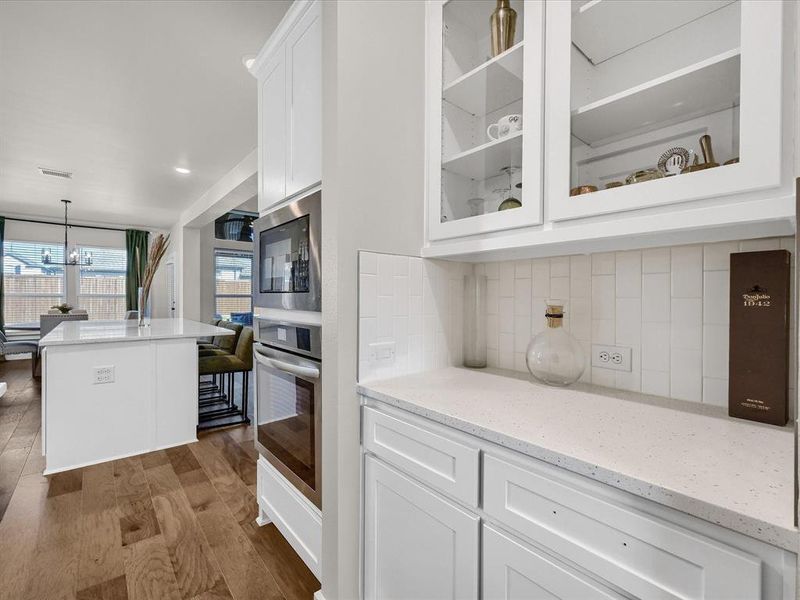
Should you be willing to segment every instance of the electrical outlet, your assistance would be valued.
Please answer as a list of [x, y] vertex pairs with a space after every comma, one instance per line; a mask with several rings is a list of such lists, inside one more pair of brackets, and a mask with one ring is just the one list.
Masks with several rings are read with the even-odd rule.
[[369, 344], [369, 356], [370, 362], [386, 365], [394, 363], [396, 352], [396, 343], [392, 341], [390, 342], [377, 342]]
[[631, 371], [632, 358], [631, 357], [631, 348], [623, 347], [600, 345], [592, 345], [591, 353], [592, 357], [591, 363], [593, 367], [622, 371]]
[[115, 379], [115, 370], [114, 366], [104, 366], [100, 367], [94, 367], [94, 384], [104, 384], [113, 383]]

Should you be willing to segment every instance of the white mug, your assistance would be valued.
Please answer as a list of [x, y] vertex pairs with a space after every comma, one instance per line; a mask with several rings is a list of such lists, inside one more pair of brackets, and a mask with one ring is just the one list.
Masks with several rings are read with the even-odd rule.
[[[487, 136], [492, 140], [497, 140], [505, 137], [514, 132], [522, 130], [522, 119], [520, 114], [511, 114], [503, 117], [496, 123], [491, 124], [487, 129]], [[496, 134], [492, 135], [492, 128], [496, 128]]]

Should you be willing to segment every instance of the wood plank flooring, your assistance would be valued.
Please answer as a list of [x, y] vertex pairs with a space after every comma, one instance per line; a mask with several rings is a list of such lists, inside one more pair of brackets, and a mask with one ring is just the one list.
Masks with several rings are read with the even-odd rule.
[[28, 361], [0, 362], [0, 381], [8, 382], [8, 391], [0, 401], [0, 600], [181, 600], [248, 599], [310, 600], [320, 584], [273, 525], [258, 527], [254, 522], [257, 512], [255, 490], [257, 453], [252, 440], [251, 426], [203, 433], [197, 443], [48, 476], [42, 476], [39, 381], [31, 379]]

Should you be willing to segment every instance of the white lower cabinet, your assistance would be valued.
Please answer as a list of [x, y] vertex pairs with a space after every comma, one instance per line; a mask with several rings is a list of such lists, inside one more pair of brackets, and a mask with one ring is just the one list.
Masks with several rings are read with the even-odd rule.
[[364, 499], [364, 598], [371, 600], [408, 600], [461, 599], [478, 598], [478, 580], [479, 518], [424, 487], [373, 456], [367, 455], [364, 462], [364, 476], [366, 495]]
[[484, 525], [482, 529], [482, 597], [487, 600], [573, 600], [577, 599], [622, 600], [624, 597], [579, 573], [557, 560], [529, 546], [515, 540], [489, 525]]
[[363, 408], [363, 595], [366, 600], [417, 600], [482, 598], [486, 600], [623, 600], [795, 600], [796, 555], [788, 551], [452, 429], [416, 415], [369, 400]]

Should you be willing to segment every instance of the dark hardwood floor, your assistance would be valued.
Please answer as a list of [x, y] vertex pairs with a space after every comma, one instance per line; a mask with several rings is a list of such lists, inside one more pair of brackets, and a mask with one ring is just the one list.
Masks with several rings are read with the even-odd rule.
[[203, 433], [197, 443], [44, 477], [40, 434], [40, 383], [31, 378], [29, 361], [0, 362], [0, 381], [7, 381], [9, 390], [0, 402], [0, 600], [72, 599], [76, 600], [249, 599], [311, 599], [320, 584], [272, 524], [261, 528], [254, 524], [257, 513], [255, 491], [257, 455], [249, 426]]

